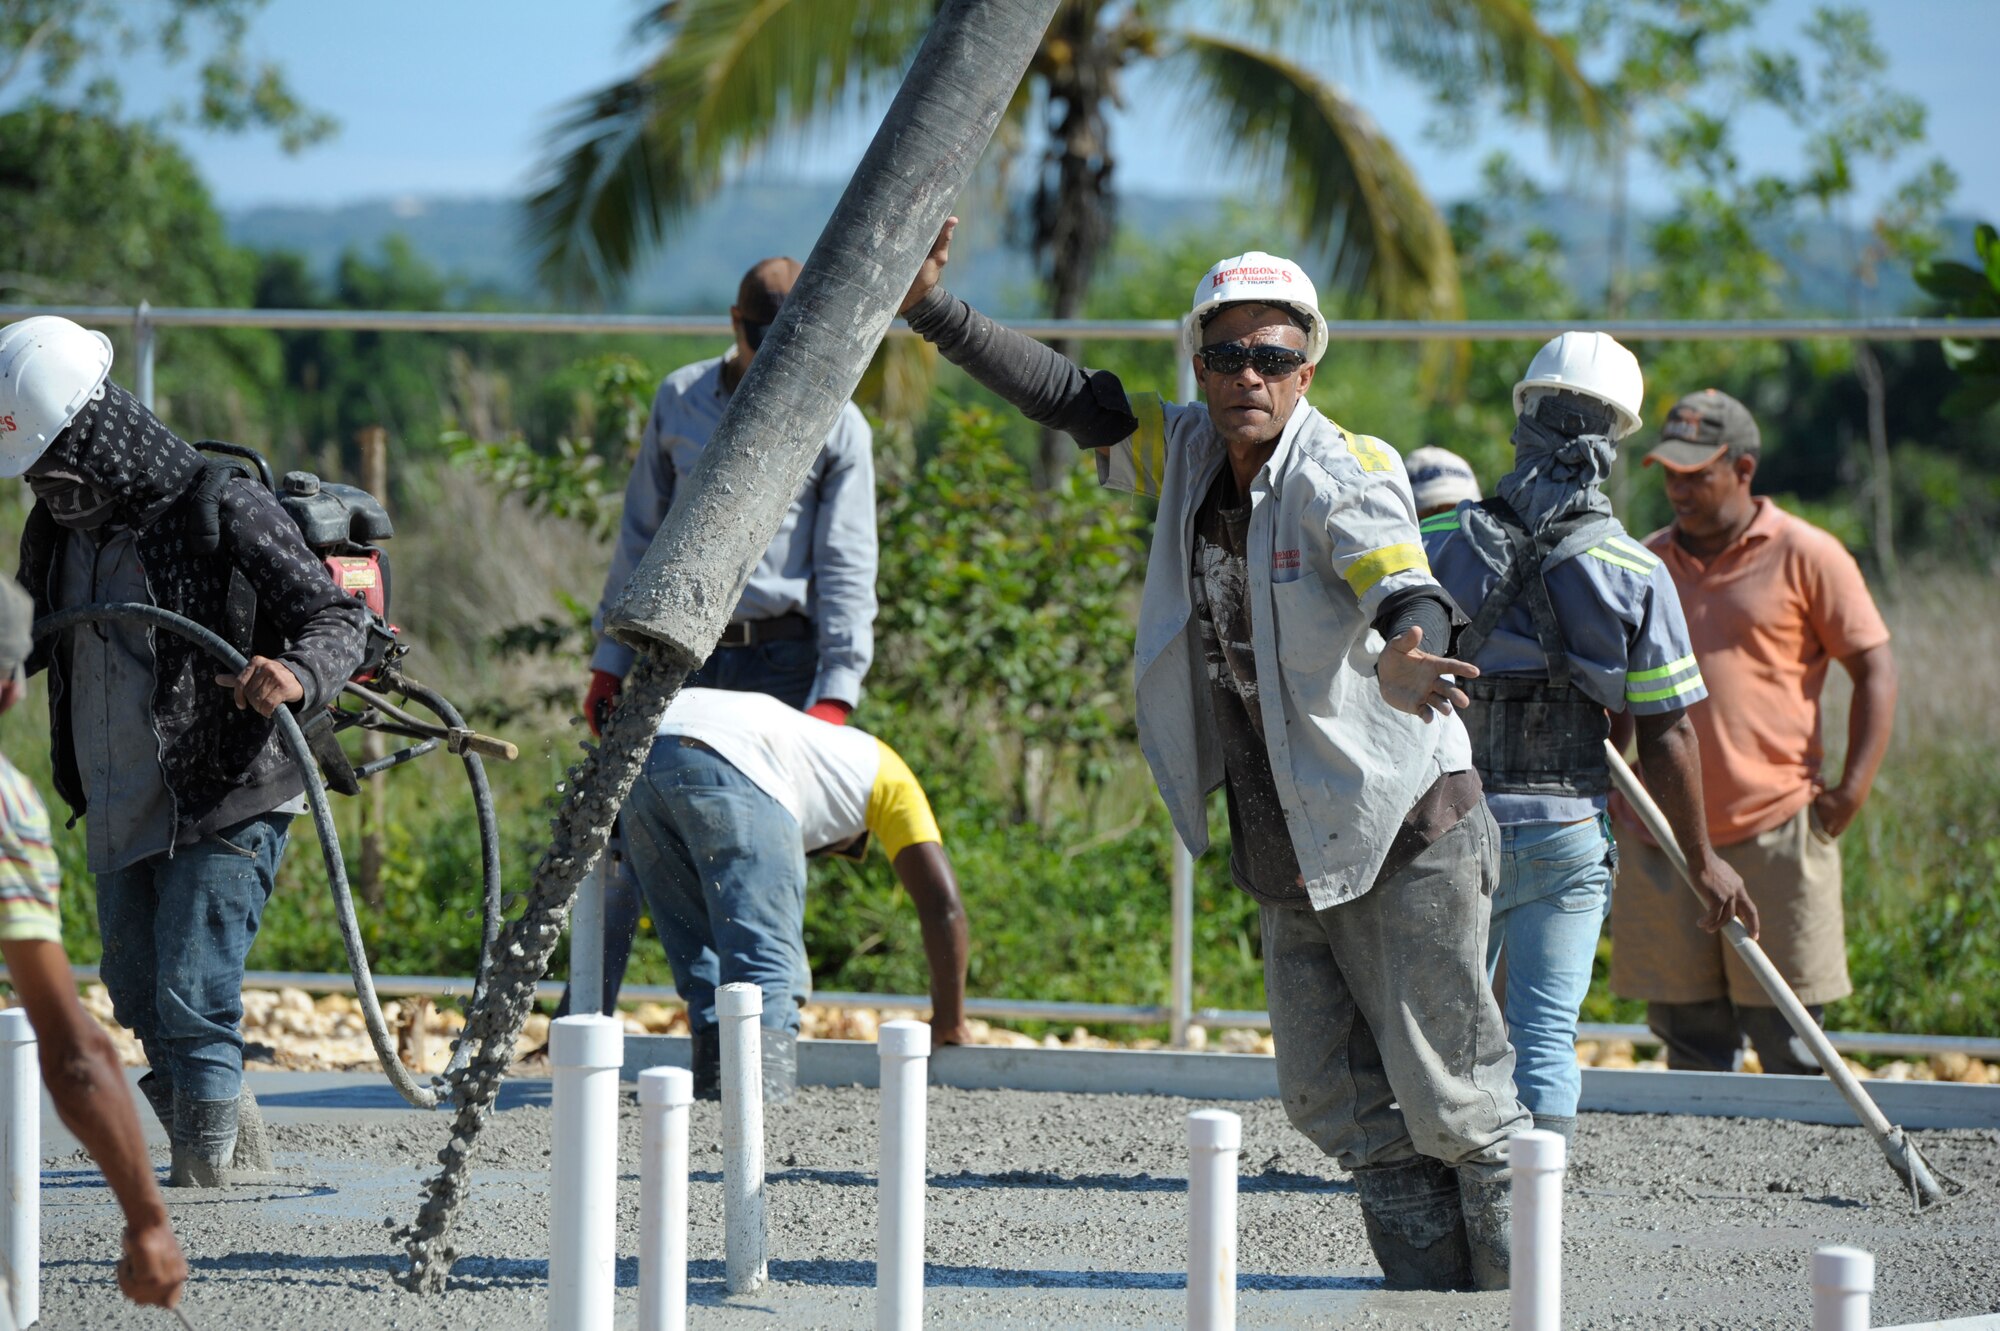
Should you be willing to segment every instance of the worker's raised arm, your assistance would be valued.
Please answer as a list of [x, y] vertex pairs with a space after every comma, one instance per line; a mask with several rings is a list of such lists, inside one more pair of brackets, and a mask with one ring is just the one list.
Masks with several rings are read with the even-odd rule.
[[1132, 434], [1137, 422], [1119, 379], [1107, 371], [1086, 371], [1046, 345], [991, 320], [939, 286], [956, 221], [950, 218], [912, 285], [901, 311], [913, 330], [937, 347], [943, 356], [1036, 423], [1068, 434], [1085, 448], [1109, 447]]
[[1664, 712], [1635, 714], [1639, 756], [1644, 766], [1647, 790], [1661, 807], [1688, 862], [1696, 889], [1710, 908], [1699, 922], [1704, 931], [1715, 932], [1731, 917], [1740, 921], [1753, 939], [1759, 935], [1758, 911], [1737, 871], [1715, 851], [1709, 836], [1703, 801], [1698, 737], [1683, 708]]

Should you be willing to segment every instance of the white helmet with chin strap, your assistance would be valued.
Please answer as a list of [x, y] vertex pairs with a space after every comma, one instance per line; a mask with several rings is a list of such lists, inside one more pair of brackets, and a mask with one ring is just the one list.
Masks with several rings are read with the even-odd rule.
[[24, 319], [0, 329], [0, 477], [17, 477], [25, 473], [88, 402], [101, 395], [114, 357], [109, 337], [59, 316], [43, 315]]
[[1315, 286], [1296, 262], [1262, 252], [1254, 251], [1220, 261], [1203, 276], [1196, 288], [1189, 313], [1182, 319], [1180, 340], [1183, 354], [1191, 357], [1204, 345], [1202, 326], [1206, 318], [1227, 304], [1251, 303], [1285, 307], [1294, 311], [1304, 323], [1307, 337], [1306, 364], [1317, 365], [1328, 344], [1327, 324], [1319, 309]]
[[1547, 343], [1534, 357], [1523, 379], [1513, 387], [1513, 404], [1516, 415], [1525, 415], [1542, 395], [1533, 390], [1570, 391], [1610, 406], [1616, 417], [1612, 438], [1621, 439], [1640, 428], [1644, 394], [1642, 369], [1633, 353], [1607, 334], [1595, 331], [1568, 331]]

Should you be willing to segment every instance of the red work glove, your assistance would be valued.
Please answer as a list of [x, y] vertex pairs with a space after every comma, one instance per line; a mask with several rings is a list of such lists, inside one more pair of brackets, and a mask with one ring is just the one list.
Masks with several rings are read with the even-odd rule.
[[807, 715], [836, 726], [844, 725], [852, 710], [852, 705], [836, 699], [822, 699], [807, 709]]
[[622, 678], [604, 670], [593, 669], [584, 701], [584, 716], [593, 736], [601, 737], [603, 727], [622, 690]]

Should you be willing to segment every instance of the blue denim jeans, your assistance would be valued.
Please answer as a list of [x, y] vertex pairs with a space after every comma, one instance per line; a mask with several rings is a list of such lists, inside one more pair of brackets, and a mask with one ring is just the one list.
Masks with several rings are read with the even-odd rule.
[[291, 815], [270, 812], [206, 835], [198, 842], [97, 877], [98, 914], [103, 950], [100, 973], [112, 1000], [115, 1018], [138, 1036], [157, 1075], [196, 1100], [234, 1100], [239, 1092], [242, 1072], [241, 1001], [244, 968], [286, 844]]
[[806, 869], [800, 828], [788, 810], [720, 756], [670, 735], [658, 738], [623, 810], [625, 837], [630, 862], [666, 951], [693, 1031], [716, 1026], [715, 989], [723, 983], [751, 982], [763, 989], [762, 1025], [795, 1032], [810, 985], [803, 934]]
[[[768, 694], [802, 711], [817, 677], [819, 654], [816, 644], [808, 639], [739, 647], [719, 647], [686, 682], [686, 686]], [[606, 851], [604, 889], [605, 915], [602, 1012], [614, 1012], [640, 921], [642, 895], [626, 844], [622, 821], [615, 828]], [[558, 1016], [571, 1011], [572, 996], [566, 989], [558, 1008]]]
[[1578, 1013], [1590, 983], [1599, 934], [1608, 911], [1616, 854], [1606, 817], [1571, 824], [1537, 823], [1502, 826], [1499, 886], [1493, 898], [1487, 957], [1490, 978], [1503, 954], [1506, 961], [1504, 1011], [1516, 1058], [1515, 1081], [1520, 1098], [1535, 1116], [1574, 1116], [1582, 1084], [1574, 1052]]

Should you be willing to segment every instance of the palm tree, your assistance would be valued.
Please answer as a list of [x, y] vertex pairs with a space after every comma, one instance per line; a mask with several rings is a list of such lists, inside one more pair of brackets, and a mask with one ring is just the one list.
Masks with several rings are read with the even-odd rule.
[[[1278, 219], [1300, 235], [1319, 238], [1322, 288], [1356, 298], [1363, 307], [1399, 317], [1455, 317], [1463, 309], [1449, 229], [1406, 162], [1358, 102], [1307, 66], [1306, 55], [1347, 41], [1458, 89], [1497, 89], [1513, 108], [1538, 114], [1560, 144], [1574, 144], [1605, 132], [1610, 113], [1564, 43], [1539, 26], [1530, 0], [1090, 0], [1065, 0], [994, 142], [1019, 167], [1033, 154], [1036, 184], [1025, 227], [1057, 317], [1075, 317], [1115, 227], [1114, 157], [1106, 115], [1128, 70], [1155, 65], [1184, 100], [1176, 124], [1191, 143], [1228, 143], [1237, 169], [1265, 183]], [[776, 137], [896, 87], [934, 11], [934, 0], [659, 0], [635, 23], [634, 41], [658, 49], [644, 69], [569, 106], [550, 138], [550, 161], [528, 204], [531, 237], [544, 283], [567, 296], [599, 299], [614, 292], [646, 249], [719, 186], [728, 167]], [[1198, 25], [1202, 11], [1228, 16], [1224, 29]]]

